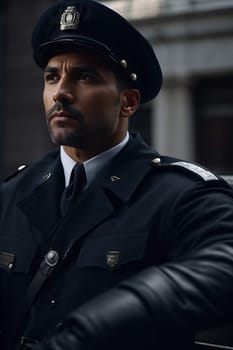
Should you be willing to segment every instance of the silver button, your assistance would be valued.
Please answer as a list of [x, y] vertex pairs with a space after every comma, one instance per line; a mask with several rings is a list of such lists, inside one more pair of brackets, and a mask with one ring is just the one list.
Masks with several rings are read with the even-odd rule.
[[12, 264], [14, 263], [9, 263], [8, 268], [10, 270], [12, 270], [14, 265]]
[[27, 165], [21, 165], [19, 166], [18, 166], [17, 170], [18, 168], [18, 172], [19, 171], [23, 170], [26, 166]]
[[127, 61], [123, 59], [123, 61], [122, 59], [120, 63], [123, 68], [127, 69]]
[[53, 267], [57, 265], [59, 260], [59, 254], [54, 250], [50, 250], [47, 254], [45, 258], [46, 263], [51, 267]]
[[136, 73], [132, 73], [130, 76], [133, 81], [136, 81], [137, 79], [137, 74]]
[[153, 161], [155, 164], [159, 164], [161, 161], [161, 159], [160, 158], [157, 158], [153, 159]]

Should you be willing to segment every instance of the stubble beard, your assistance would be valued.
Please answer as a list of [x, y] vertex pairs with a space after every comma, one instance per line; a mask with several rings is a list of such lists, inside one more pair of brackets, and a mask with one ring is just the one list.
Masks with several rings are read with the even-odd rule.
[[[116, 110], [115, 111], [115, 117], [108, 118], [106, 115], [103, 119], [103, 115], [95, 115], [95, 123], [91, 125], [86, 125], [84, 115], [78, 110], [70, 106], [55, 105], [48, 111], [47, 118], [47, 126], [49, 134], [51, 139], [54, 144], [78, 148], [83, 149], [99, 147], [102, 143], [103, 146], [105, 143], [111, 143], [111, 139], [118, 126], [119, 120], [118, 116], [119, 112], [117, 107], [119, 103], [120, 96], [117, 96], [115, 103]], [[51, 126], [51, 121], [49, 117], [54, 110], [59, 110], [59, 108], [69, 113], [74, 116], [77, 120], [78, 125], [72, 125], [70, 126], [63, 122], [62, 121], [58, 122], [56, 126]]]
[[111, 139], [112, 135], [113, 135], [116, 128], [109, 124], [101, 127], [97, 122], [93, 127], [88, 129], [83, 127], [80, 124], [79, 128], [74, 129], [68, 128], [64, 125], [60, 125], [55, 129], [48, 124], [48, 131], [51, 139], [54, 144], [78, 148], [83, 149], [99, 147], [101, 143], [105, 140]]

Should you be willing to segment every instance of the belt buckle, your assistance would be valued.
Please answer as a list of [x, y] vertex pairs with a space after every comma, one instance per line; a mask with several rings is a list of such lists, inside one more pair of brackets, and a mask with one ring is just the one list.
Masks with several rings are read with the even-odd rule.
[[20, 339], [18, 343], [17, 350], [25, 350], [23, 349], [28, 350], [26, 349], [30, 350], [30, 346], [29, 349], [27, 346], [38, 344], [38, 341], [30, 338], [28, 337], [23, 336], [21, 337], [20, 338]]

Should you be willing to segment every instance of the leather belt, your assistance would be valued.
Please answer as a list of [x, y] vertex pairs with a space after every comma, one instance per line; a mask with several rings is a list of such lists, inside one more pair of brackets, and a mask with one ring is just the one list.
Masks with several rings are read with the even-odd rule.
[[39, 268], [29, 286], [28, 290], [27, 290], [22, 303], [20, 312], [15, 316], [13, 330], [15, 330], [15, 334], [12, 335], [13, 342], [17, 344], [16, 350], [26, 349], [30, 349], [30, 345], [38, 343], [38, 342], [30, 338], [22, 336], [19, 338], [18, 334], [23, 333], [21, 330], [25, 318], [31, 306], [38, 294], [41, 288], [49, 276], [53, 271], [58, 263], [59, 259], [58, 252], [51, 250], [46, 255], [41, 263]]

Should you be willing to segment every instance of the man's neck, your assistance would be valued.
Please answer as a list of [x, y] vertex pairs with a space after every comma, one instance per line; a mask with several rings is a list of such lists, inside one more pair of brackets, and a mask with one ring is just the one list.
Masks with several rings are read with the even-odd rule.
[[72, 158], [75, 162], [79, 162], [83, 163], [111, 149], [120, 144], [124, 141], [127, 136], [128, 139], [128, 130], [121, 138], [113, 142], [106, 143], [103, 145], [99, 145], [92, 148], [91, 147], [87, 148], [82, 148], [66, 146], [64, 144], [63, 148], [64, 150], [70, 158]]

